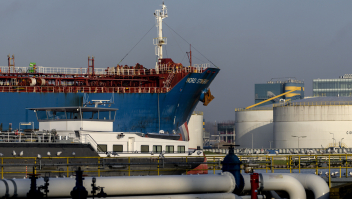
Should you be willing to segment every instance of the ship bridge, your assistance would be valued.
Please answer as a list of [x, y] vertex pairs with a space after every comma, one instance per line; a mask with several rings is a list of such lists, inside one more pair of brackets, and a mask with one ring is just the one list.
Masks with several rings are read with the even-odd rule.
[[29, 110], [33, 110], [36, 114], [37, 119], [39, 122], [39, 130], [48, 130], [55, 129], [59, 132], [64, 132], [71, 133], [78, 130], [93, 131], [113, 131], [113, 123], [115, 119], [117, 109], [111, 108], [87, 107], [82, 107], [79, 106], [75, 107], [57, 107], [35, 108], [28, 108]]

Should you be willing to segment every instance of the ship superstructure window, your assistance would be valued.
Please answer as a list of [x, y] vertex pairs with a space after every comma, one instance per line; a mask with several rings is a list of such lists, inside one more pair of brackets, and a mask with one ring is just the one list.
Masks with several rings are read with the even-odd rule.
[[41, 111], [37, 111], [36, 113], [38, 121], [39, 120], [47, 120], [47, 118], [48, 118], [45, 110]]
[[113, 152], [123, 152], [123, 145], [113, 145]]
[[141, 145], [141, 152], [144, 153], [149, 153], [149, 145]]
[[46, 110], [47, 119], [51, 120], [66, 119], [66, 115], [65, 111], [50, 110]]
[[79, 112], [75, 111], [73, 112], [67, 112], [67, 119], [81, 119], [81, 116]]
[[162, 152], [162, 146], [160, 145], [153, 145], [153, 151], [154, 153], [158, 153]]
[[114, 121], [116, 116], [116, 110], [118, 109], [108, 108], [103, 108], [83, 107], [65, 107], [61, 108], [44, 108], [30, 109], [35, 111], [37, 116], [38, 121], [53, 120], [93, 120], [110, 121]]
[[178, 146], [178, 148], [177, 152], [180, 153], [185, 153], [185, 146]]
[[107, 145], [105, 144], [98, 144], [97, 147], [97, 151], [100, 152], [107, 152]]
[[67, 119], [66, 116], [66, 115], [65, 111], [54, 111], [54, 115], [55, 115], [54, 119]]
[[93, 111], [91, 112], [83, 112], [83, 119], [98, 119], [98, 111]]
[[167, 146], [166, 147], [166, 153], [174, 153], [174, 146], [169, 145]]
[[99, 114], [99, 119], [102, 120], [110, 120], [110, 111], [103, 111], [105, 112], [100, 111]]

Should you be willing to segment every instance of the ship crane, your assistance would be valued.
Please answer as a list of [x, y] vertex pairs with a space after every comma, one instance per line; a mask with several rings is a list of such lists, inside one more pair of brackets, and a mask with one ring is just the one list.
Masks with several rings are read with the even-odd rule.
[[163, 2], [161, 10], [156, 10], [154, 14], [154, 15], [156, 19], [156, 26], [158, 29], [158, 37], [153, 39], [153, 44], [156, 45], [155, 48], [155, 53], [158, 57], [155, 68], [158, 73], [159, 69], [159, 60], [163, 58], [163, 53], [162, 46], [167, 44], [167, 38], [162, 36], [162, 25], [163, 19], [168, 17], [167, 10], [167, 9]]

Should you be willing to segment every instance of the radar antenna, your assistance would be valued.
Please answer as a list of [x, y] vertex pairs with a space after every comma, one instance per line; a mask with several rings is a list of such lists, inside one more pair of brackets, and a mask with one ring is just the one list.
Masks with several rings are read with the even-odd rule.
[[111, 104], [114, 104], [114, 95], [112, 92], [112, 96], [110, 100], [93, 100], [89, 101], [89, 95], [85, 93], [84, 92], [83, 103], [84, 107], [87, 107], [87, 105], [94, 105], [96, 109], [98, 106], [99, 105], [108, 105], [108, 107], [111, 107]]

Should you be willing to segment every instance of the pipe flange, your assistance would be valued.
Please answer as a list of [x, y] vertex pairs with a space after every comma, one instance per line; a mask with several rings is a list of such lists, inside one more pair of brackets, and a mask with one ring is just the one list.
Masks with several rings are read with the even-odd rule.
[[236, 186], [236, 181], [232, 173], [226, 171], [224, 172], [223, 172], [219, 175], [226, 175], [230, 177], [232, 181], [231, 190], [227, 191], [227, 193], [232, 193], [234, 190]]

